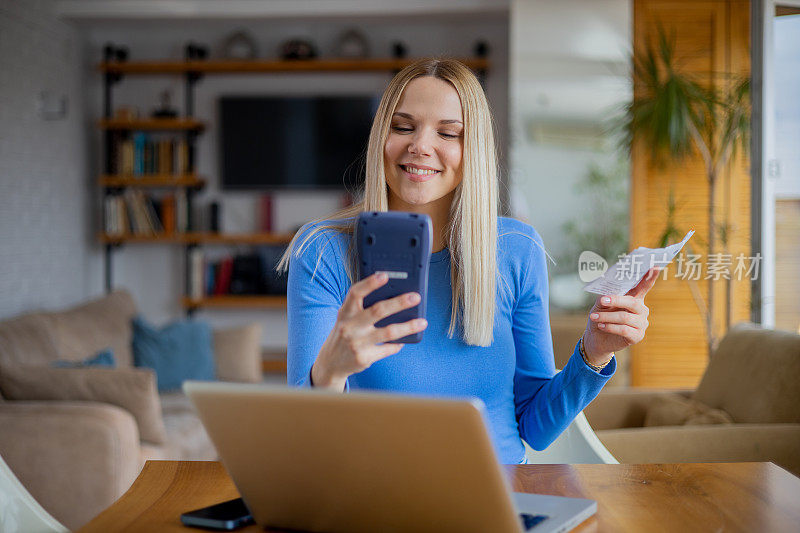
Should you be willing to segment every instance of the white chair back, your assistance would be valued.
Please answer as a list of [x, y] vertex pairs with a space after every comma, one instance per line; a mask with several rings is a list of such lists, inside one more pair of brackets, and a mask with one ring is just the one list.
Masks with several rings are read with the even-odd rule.
[[2, 458], [0, 456], [0, 533], [68, 533], [69, 530], [47, 513], [22, 485]]
[[581, 411], [574, 420], [554, 442], [543, 451], [537, 451], [531, 448], [525, 442], [527, 462], [531, 464], [620, 464], [597, 437]]

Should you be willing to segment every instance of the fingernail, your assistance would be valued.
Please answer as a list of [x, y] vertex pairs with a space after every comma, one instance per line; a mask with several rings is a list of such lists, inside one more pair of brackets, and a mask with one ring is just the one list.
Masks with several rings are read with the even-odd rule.
[[605, 329], [606, 325], [604, 323], [600, 323], [599, 325], [598, 323], [598, 328], [603, 329]]
[[382, 272], [377, 275], [377, 279], [380, 281], [385, 281], [387, 278], [387, 274]]
[[420, 327], [427, 327], [427, 320], [425, 319], [417, 319], [417, 326]]
[[416, 293], [411, 293], [413, 294], [408, 295], [407, 300], [410, 303], [416, 303], [420, 300], [420, 296]]
[[610, 304], [611, 301], [609, 297], [603, 297], [601, 300], [602, 303], [605, 304]]
[[591, 319], [595, 320], [599, 318], [599, 314], [597, 313], [592, 313], [590, 316]]

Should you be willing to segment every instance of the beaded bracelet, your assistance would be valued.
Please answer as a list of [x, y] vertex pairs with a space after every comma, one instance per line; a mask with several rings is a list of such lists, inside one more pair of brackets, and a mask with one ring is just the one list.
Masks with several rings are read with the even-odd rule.
[[587, 366], [598, 372], [599, 372], [609, 364], [615, 355], [612, 351], [612, 355], [610, 359], [601, 365], [596, 365], [589, 362], [587, 356], [585, 352], [584, 346], [583, 335], [579, 342], [579, 351], [583, 360]]

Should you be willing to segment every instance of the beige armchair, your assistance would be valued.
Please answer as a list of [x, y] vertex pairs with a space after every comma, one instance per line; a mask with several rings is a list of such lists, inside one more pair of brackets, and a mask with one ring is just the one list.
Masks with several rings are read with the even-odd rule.
[[800, 476], [800, 339], [800, 335], [789, 332], [762, 329], [750, 324], [740, 324], [731, 329], [718, 345], [696, 390], [666, 391], [642, 390], [604, 391], [583, 411], [602, 444], [622, 463], [727, 462], [770, 461]]

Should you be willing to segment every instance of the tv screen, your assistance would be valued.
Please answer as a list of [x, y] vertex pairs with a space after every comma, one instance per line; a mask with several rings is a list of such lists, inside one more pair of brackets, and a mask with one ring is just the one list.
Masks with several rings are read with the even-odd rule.
[[223, 97], [219, 99], [221, 143], [221, 174], [222, 188], [226, 190], [316, 189], [351, 189], [363, 184], [365, 155], [371, 123], [379, 101], [378, 96], [320, 97]]

